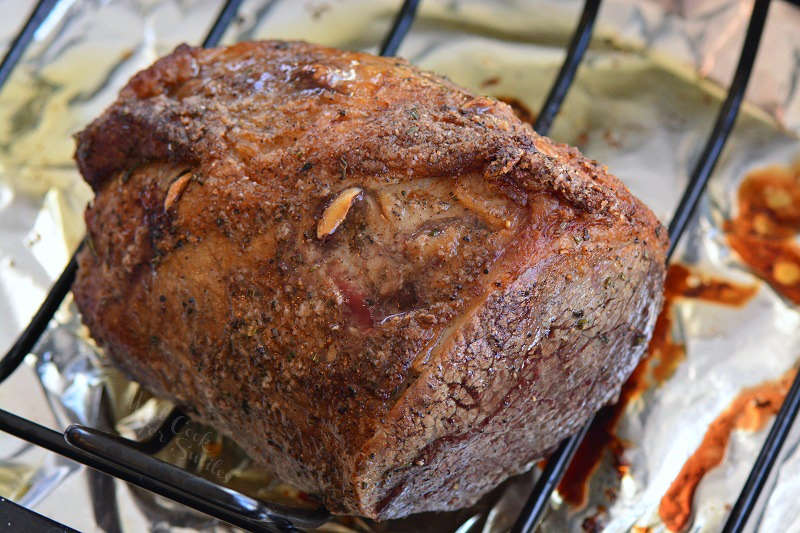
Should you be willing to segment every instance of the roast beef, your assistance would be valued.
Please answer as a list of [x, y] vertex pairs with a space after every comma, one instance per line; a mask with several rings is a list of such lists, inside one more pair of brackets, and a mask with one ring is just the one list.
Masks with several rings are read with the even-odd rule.
[[131, 79], [114, 104], [77, 136], [76, 162], [96, 195], [85, 215], [90, 244], [81, 254], [74, 294], [86, 325], [114, 363], [154, 393], [169, 398], [237, 441], [251, 456], [300, 489], [319, 495], [332, 511], [381, 519], [465, 506], [549, 452], [615, 396], [644, 351], [662, 301], [666, 233], [651, 211], [602, 165], [535, 132], [504, 103], [476, 95], [403, 60], [342, 51], [299, 42], [266, 41], [206, 50], [183, 45]]

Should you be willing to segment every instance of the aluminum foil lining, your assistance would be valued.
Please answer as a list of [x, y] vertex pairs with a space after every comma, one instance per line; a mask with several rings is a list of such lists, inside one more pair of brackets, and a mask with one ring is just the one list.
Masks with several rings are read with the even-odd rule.
[[[673, 336], [686, 346], [687, 356], [671, 377], [627, 406], [615, 432], [625, 443], [623, 476], [608, 453], [590, 480], [586, 505], [576, 509], [554, 494], [542, 530], [664, 531], [658, 511], [659, 501], [716, 416], [726, 408], [742, 388], [784, 375], [800, 358], [800, 314], [795, 306], [752, 276], [727, 245], [721, 225], [734, 211], [736, 188], [748, 171], [772, 164], [789, 164], [800, 155], [800, 10], [778, 0], [773, 4], [745, 105], [699, 211], [680, 249], [680, 261], [692, 268], [741, 283], [758, 285], [756, 296], [737, 309], [691, 299], [676, 302]], [[219, 2], [200, 0], [61, 0], [0, 96], [0, 345], [8, 347], [30, 318], [83, 234], [82, 211], [91, 194], [74, 167], [72, 135], [105, 108], [130, 76], [182, 42], [199, 43], [219, 8]], [[736, 61], [752, 3], [738, 0], [648, 1], [609, 0], [603, 4], [591, 49], [551, 133], [555, 139], [577, 145], [589, 156], [603, 162], [666, 222], [708, 133]], [[581, 2], [426, 0], [400, 55], [484, 94], [515, 99], [531, 110], [538, 109], [557, 71], [581, 6]], [[149, 433], [172, 407], [122, 377], [95, 348], [68, 299], [38, 346], [12, 378], [0, 387], [0, 407], [60, 429], [76, 421], [136, 439]], [[227, 530], [227, 525], [6, 436], [0, 435], [0, 493], [80, 530], [120, 531], [184, 529]], [[239, 17], [226, 35], [224, 42], [261, 38], [303, 39], [348, 49], [375, 51], [400, 2], [384, 0], [245, 0]], [[231, 441], [193, 422], [183, 429], [159, 457], [258, 498], [296, 502], [304, 497], [252, 463]], [[320, 528], [325, 531], [426, 531], [497, 532], [506, 530], [516, 517], [536, 477], [535, 471], [503, 484], [474, 508], [377, 524], [357, 518], [341, 517]], [[691, 531], [718, 531], [765, 437], [765, 432], [734, 431], [722, 463], [707, 474], [695, 494]], [[800, 531], [800, 435], [795, 431], [749, 525], [761, 531]], [[0, 0], [0, 51], [7, 45], [34, 3]]]

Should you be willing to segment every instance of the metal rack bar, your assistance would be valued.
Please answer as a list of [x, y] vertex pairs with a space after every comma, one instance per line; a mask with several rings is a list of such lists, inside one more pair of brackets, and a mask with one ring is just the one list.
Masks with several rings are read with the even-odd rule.
[[217, 46], [221, 40], [224, 34], [237, 14], [240, 6], [243, 0], [227, 0], [208, 33], [202, 44], [203, 49]]
[[542, 135], [547, 135], [554, 119], [560, 109], [572, 83], [575, 75], [591, 39], [594, 25], [599, 9], [601, 0], [586, 0], [581, 16], [570, 44], [563, 64], [547, 96], [544, 104], [534, 124], [534, 129]]
[[25, 357], [32, 349], [47, 327], [51, 319], [70, 289], [75, 277], [77, 269], [77, 263], [76, 259], [77, 253], [83, 246], [82, 242], [64, 270], [51, 288], [47, 296], [29, 323], [0, 362], [0, 384], [13, 373]]
[[61, 533], [80, 533], [74, 530], [17, 504], [3, 497], [0, 497], [0, 531], [15, 531]]
[[417, 9], [419, 4], [419, 0], [405, 0], [402, 5], [395, 18], [392, 27], [381, 45], [379, 55], [384, 56], [395, 56], [400, 45], [410, 29], [416, 14]]
[[714, 126], [701, 155], [694, 168], [687, 186], [673, 215], [668, 228], [670, 244], [667, 254], [667, 262], [671, 257], [693, 214], [733, 127], [748, 84], [759, 46], [769, 7], [771, 0], [756, 0], [752, 12], [734, 77], [729, 89], [728, 95], [719, 112]]
[[[222, 487], [200, 477], [131, 449], [127, 446], [106, 438], [96, 438], [88, 443], [85, 437], [94, 430], [71, 426], [67, 431], [67, 439], [75, 443], [81, 443], [80, 447], [66, 445], [63, 434], [7, 412], [0, 409], [0, 430], [110, 475], [119, 478], [230, 523], [254, 531], [280, 531], [293, 530], [293, 523], [305, 527], [313, 527], [322, 523], [328, 516], [315, 510], [290, 509], [276, 504], [266, 504], [229, 489]], [[111, 460], [103, 455], [103, 451], [124, 457], [124, 461]]]
[[[694, 211], [734, 124], [748, 83], [760, 41], [769, 7], [770, 0], [756, 0], [751, 16], [734, 78], [705, 147], [692, 173], [689, 181], [669, 225], [670, 244], [667, 255], [669, 261]], [[564, 440], [550, 458], [531, 495], [523, 511], [512, 529], [513, 533], [527, 533], [533, 531], [543, 515], [551, 494], [564, 474], [572, 458], [579, 447], [591, 423], [591, 420], [579, 432]], [[764, 485], [762, 481], [758, 490]]]
[[535, 529], [542, 517], [552, 494], [563, 475], [592, 423], [588, 423], [580, 428], [579, 432], [562, 441], [557, 449], [547, 461], [545, 467], [537, 480], [531, 493], [515, 523], [511, 530], [512, 533], [530, 532]]
[[20, 31], [13, 40], [0, 65], [0, 88], [2, 88], [25, 51], [33, 39], [37, 30], [48, 16], [57, 2], [57, 0], [40, 0]]

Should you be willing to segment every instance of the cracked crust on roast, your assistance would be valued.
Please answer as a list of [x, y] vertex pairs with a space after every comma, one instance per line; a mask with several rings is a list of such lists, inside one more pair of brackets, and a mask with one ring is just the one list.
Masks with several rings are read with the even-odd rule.
[[82, 252], [74, 295], [88, 327], [116, 364], [158, 395], [171, 398], [236, 440], [256, 459], [299, 488], [320, 495], [330, 510], [381, 519], [467, 506], [509, 476], [524, 471], [616, 395], [643, 352], [661, 304], [666, 235], [655, 216], [601, 165], [536, 133], [501, 102], [474, 94], [402, 60], [341, 51], [304, 43], [267, 41], [206, 50], [183, 46], [132, 78], [115, 103], [78, 135], [77, 165], [97, 195], [85, 215], [92, 246]]

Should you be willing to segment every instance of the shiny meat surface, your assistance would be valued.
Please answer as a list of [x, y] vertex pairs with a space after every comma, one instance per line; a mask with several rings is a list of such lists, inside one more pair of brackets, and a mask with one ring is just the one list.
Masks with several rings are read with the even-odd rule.
[[308, 44], [271, 41], [204, 50], [183, 46], [134, 77], [107, 111], [79, 134], [76, 160], [97, 195], [85, 214], [92, 245], [82, 253], [74, 295], [88, 327], [116, 364], [155, 393], [172, 399], [238, 441], [251, 455], [300, 488], [320, 495], [331, 510], [382, 519], [465, 506], [549, 451], [615, 395], [642, 354], [661, 304], [666, 233], [652, 213], [601, 165], [536, 133], [501, 102], [477, 96], [401, 60], [344, 52]]

